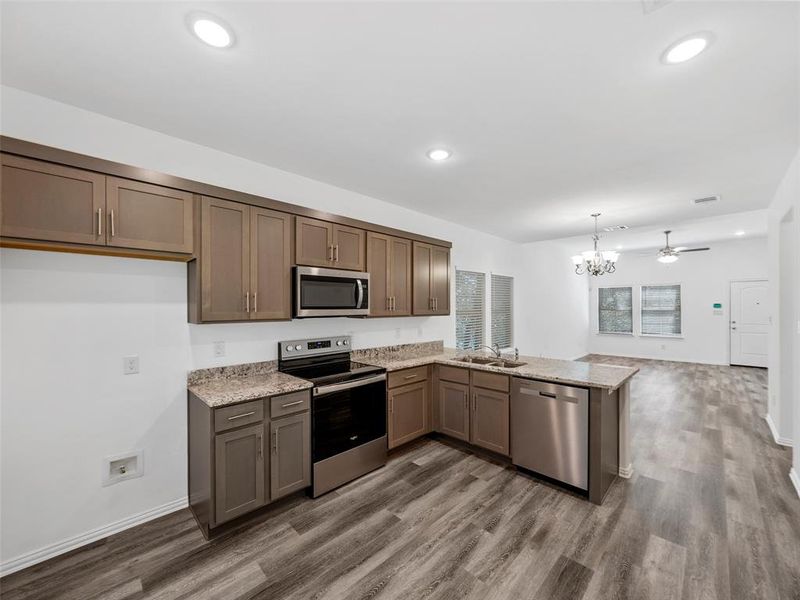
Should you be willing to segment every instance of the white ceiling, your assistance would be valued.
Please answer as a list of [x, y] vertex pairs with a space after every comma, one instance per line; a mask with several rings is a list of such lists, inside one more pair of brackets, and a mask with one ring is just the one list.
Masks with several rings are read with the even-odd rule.
[[[603, 212], [601, 223], [666, 228], [677, 222], [766, 207], [798, 144], [798, 40], [800, 5], [793, 2], [674, 2], [646, 15], [640, 2], [464, 3], [142, 3], [2, 2], [2, 83], [519, 241], [550, 239], [590, 232], [592, 211]], [[227, 20], [238, 38], [234, 48], [223, 51], [204, 46], [188, 33], [186, 14], [198, 8]], [[701, 29], [714, 32], [717, 41], [700, 57], [683, 65], [663, 66], [658, 57], [671, 42]], [[453, 159], [437, 165], [425, 158], [425, 151], [439, 144], [453, 149]], [[697, 208], [690, 199], [720, 193], [722, 202]]]

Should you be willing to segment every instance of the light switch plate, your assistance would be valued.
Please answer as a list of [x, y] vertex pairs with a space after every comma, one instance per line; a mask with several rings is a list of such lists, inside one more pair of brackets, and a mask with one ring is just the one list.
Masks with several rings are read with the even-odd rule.
[[139, 374], [139, 355], [132, 355], [130, 356], [125, 356], [123, 359], [123, 374], [127, 375], [132, 374]]
[[226, 353], [225, 341], [217, 341], [213, 343], [213, 353], [215, 357], [225, 357]]

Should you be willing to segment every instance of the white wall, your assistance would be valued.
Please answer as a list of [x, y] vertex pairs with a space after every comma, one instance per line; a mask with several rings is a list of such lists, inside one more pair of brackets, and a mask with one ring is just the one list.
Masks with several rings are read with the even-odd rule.
[[[661, 264], [652, 256], [639, 256], [634, 253], [624, 254], [619, 260], [617, 273], [593, 279], [591, 292], [591, 332], [589, 336], [589, 350], [594, 353], [716, 364], [729, 364], [729, 317], [730, 301], [729, 284], [731, 280], [767, 279], [767, 238], [756, 238], [709, 244], [712, 250], [684, 255], [674, 264]], [[682, 322], [683, 334], [681, 338], [670, 338], [597, 334], [597, 288], [603, 286], [631, 286], [635, 288], [649, 284], [681, 284]], [[713, 303], [723, 304], [723, 315], [714, 315]], [[637, 290], [634, 288], [634, 324], [637, 322]]]
[[[5, 569], [41, 559], [58, 544], [61, 551], [147, 513], [180, 505], [186, 497], [186, 466], [185, 377], [188, 369], [274, 359], [278, 339], [352, 333], [355, 348], [440, 339], [454, 345], [454, 316], [364, 320], [330, 319], [257, 324], [191, 325], [186, 322], [186, 266], [178, 263], [3, 249], [0, 253], [0, 315], [1, 427], [0, 519], [3, 525], [0, 558]], [[523, 280], [546, 275], [552, 264], [567, 265], [569, 253], [555, 246], [540, 255], [516, 244], [378, 200], [3, 86], [0, 119], [2, 134], [298, 204], [453, 241], [452, 262], [457, 267], [515, 276], [515, 344], [525, 353], [573, 357], [586, 353], [577, 334], [585, 309], [575, 318], [567, 314], [570, 310], [556, 286], [577, 283], [553, 278], [548, 295], [536, 294], [523, 298], [533, 287]], [[109, 487], [100, 487], [102, 457], [143, 448], [146, 475]], [[551, 343], [559, 328], [553, 320], [530, 322], [520, 316], [534, 306], [545, 315], [558, 308], [572, 333]], [[122, 356], [138, 353], [142, 367], [139, 375], [122, 376]], [[213, 358], [212, 343], [225, 340], [227, 356]]]
[[[800, 495], [800, 480], [797, 475], [800, 470], [800, 259], [797, 252], [800, 247], [800, 152], [799, 150], [777, 190], [770, 206], [768, 244], [768, 257], [770, 278], [774, 283], [770, 289], [772, 323], [770, 343], [769, 382], [769, 416], [777, 438], [794, 443], [794, 481]], [[794, 384], [790, 386], [780, 383], [794, 378]]]

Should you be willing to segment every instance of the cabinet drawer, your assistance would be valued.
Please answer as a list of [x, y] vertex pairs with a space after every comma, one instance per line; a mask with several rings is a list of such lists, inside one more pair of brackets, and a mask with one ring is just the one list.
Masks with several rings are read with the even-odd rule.
[[388, 373], [388, 388], [391, 389], [403, 385], [420, 382], [426, 380], [428, 377], [428, 366], [419, 366], [421, 367], [410, 368]]
[[309, 390], [274, 397], [270, 399], [270, 417], [274, 419], [280, 417], [308, 410], [310, 409], [310, 395]]
[[477, 387], [509, 393], [510, 387], [510, 380], [509, 376], [477, 370], [472, 370], [472, 384]]
[[219, 432], [224, 431], [245, 425], [262, 421], [263, 419], [263, 400], [256, 400], [227, 407], [215, 409], [214, 414], [215, 432]]
[[456, 367], [452, 367], [443, 365], [438, 366], [439, 379], [449, 381], [460, 383], [469, 384], [469, 369]]

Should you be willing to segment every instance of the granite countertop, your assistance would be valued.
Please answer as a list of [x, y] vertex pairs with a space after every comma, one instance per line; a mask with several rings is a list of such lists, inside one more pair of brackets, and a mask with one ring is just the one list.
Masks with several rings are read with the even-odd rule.
[[188, 390], [210, 407], [216, 408], [250, 400], [300, 391], [314, 386], [311, 382], [277, 371], [277, 366], [274, 360], [266, 363], [256, 363], [190, 372], [188, 380]]
[[[383, 356], [373, 351], [366, 356], [359, 356], [358, 361], [385, 368], [391, 371], [432, 364], [442, 364], [456, 367], [467, 368], [499, 373], [523, 378], [549, 381], [567, 384], [616, 390], [637, 373], [639, 368], [605, 365], [576, 361], [544, 358], [519, 355], [519, 361], [527, 364], [514, 368], [508, 368], [455, 361], [460, 351], [442, 347], [438, 352], [425, 354], [421, 353], [416, 355], [412, 353], [399, 354], [387, 353]], [[485, 353], [470, 352], [471, 356], [492, 356]]]

